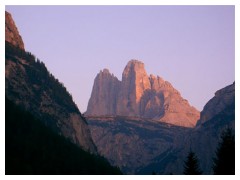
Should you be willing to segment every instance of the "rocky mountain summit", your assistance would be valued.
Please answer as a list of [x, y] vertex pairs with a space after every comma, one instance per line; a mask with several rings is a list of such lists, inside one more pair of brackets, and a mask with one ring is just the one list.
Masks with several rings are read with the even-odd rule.
[[122, 81], [120, 81], [106, 69], [100, 72], [95, 79], [91, 96], [86, 113], [86, 116], [122, 116], [133, 117], [141, 119], [150, 119], [175, 125], [187, 127], [194, 127], [199, 117], [199, 111], [189, 104], [187, 100], [181, 97], [181, 95], [169, 82], [162, 79], [161, 77], [152, 75], [148, 76], [143, 63], [137, 60], [130, 60], [126, 66], [122, 74]]
[[116, 113], [117, 101], [116, 97], [116, 93], [120, 87], [120, 81], [114, 75], [110, 73], [108, 69], [105, 69], [99, 73], [95, 79], [91, 97], [89, 101], [88, 108], [92, 112], [89, 114], [101, 116], [108, 115], [112, 115]]
[[73, 143], [79, 146], [83, 149], [90, 152], [95, 153], [97, 152], [96, 148], [92, 140], [89, 128], [86, 121], [81, 114], [71, 96], [62, 83], [61, 83], [49, 72], [44, 64], [29, 52], [25, 52], [23, 42], [19, 34], [11, 15], [7, 12], [5, 12], [6, 21], [5, 34], [6, 39], [5, 46], [5, 89], [6, 97], [15, 104], [20, 106], [25, 110], [29, 112], [44, 123], [48, 127], [58, 134], [63, 136], [68, 139]]
[[[108, 159], [111, 164], [119, 167], [125, 174], [152, 174], [152, 172], [156, 172], [158, 174], [183, 174], [184, 162], [190, 150], [191, 149], [198, 157], [200, 163], [200, 167], [204, 174], [212, 174], [212, 161], [222, 132], [227, 128], [235, 129], [235, 83], [232, 84], [218, 91], [215, 95], [206, 105], [203, 111], [201, 112], [200, 123], [197, 127], [193, 128], [182, 127], [151, 120], [134, 120], [127, 117], [120, 117], [120, 116], [109, 118], [102, 117], [101, 120], [92, 117], [88, 120], [93, 139], [98, 148], [99, 152]], [[219, 111], [212, 111], [216, 107]], [[208, 118], [205, 121], [206, 113]]]
[[6, 11], [5, 12], [5, 41], [6, 41], [23, 50], [24, 50], [24, 45], [21, 35], [20, 35], [13, 19], [11, 15], [11, 14]]

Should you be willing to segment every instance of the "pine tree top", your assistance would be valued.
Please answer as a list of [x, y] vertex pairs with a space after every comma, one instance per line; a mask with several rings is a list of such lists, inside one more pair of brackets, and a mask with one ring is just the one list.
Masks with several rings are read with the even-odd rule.
[[186, 175], [201, 175], [202, 173], [202, 172], [199, 167], [198, 160], [198, 159], [194, 152], [190, 151], [187, 157], [187, 160], [185, 161], [184, 172], [182, 172]]

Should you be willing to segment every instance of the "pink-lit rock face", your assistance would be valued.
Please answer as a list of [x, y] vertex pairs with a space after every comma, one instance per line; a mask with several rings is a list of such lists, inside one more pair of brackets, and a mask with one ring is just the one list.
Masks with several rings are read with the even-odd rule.
[[99, 73], [96, 77], [94, 81], [94, 84], [92, 92], [91, 97], [88, 104], [88, 110], [87, 114], [90, 114], [94, 116], [112, 115], [116, 114], [116, 97], [118, 90], [120, 87], [120, 82], [114, 75], [110, 73], [108, 69], [105, 69]]
[[130, 61], [129, 61], [123, 72], [121, 86], [119, 94], [118, 93], [117, 109], [116, 111], [118, 115], [133, 116], [139, 116], [140, 115], [140, 111], [139, 106], [141, 99], [145, 91], [151, 88], [150, 85], [149, 79], [145, 70], [144, 65], [142, 62], [136, 60], [132, 60]]
[[185, 127], [194, 127], [199, 118], [199, 111], [190, 105], [187, 100], [183, 99], [180, 94], [169, 82], [162, 79], [161, 77], [152, 75], [149, 76], [145, 70], [144, 65], [141, 61], [135, 60], [129, 61], [124, 70], [122, 76], [122, 81], [119, 81], [114, 75], [110, 74], [108, 70], [101, 71], [95, 79], [91, 97], [88, 104], [86, 115], [91, 116], [120, 116], [135, 117], [147, 119], [152, 119], [158, 121]]
[[10, 43], [19, 48], [24, 50], [24, 44], [22, 38], [19, 33], [17, 28], [12, 18], [11, 14], [5, 11], [5, 41], [9, 42]]

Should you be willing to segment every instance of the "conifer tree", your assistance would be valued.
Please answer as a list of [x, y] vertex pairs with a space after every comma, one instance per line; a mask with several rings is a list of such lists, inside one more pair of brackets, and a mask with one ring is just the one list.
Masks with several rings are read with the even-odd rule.
[[201, 175], [202, 173], [202, 172], [199, 167], [198, 160], [198, 159], [194, 152], [190, 151], [185, 162], [184, 171], [183, 173], [186, 175]]
[[235, 173], [235, 139], [234, 134], [232, 129], [228, 128], [222, 133], [221, 138], [217, 149], [215, 158], [213, 160], [213, 170], [214, 174], [219, 175], [234, 175]]

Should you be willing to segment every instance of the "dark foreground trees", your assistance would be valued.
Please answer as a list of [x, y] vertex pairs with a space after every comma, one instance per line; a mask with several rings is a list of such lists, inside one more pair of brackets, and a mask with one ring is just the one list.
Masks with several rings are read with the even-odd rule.
[[99, 175], [104, 174], [106, 175], [111, 174], [115, 175], [121, 173], [119, 169], [115, 167], [112, 167], [106, 159], [98, 155], [92, 154], [83, 150], [64, 137], [57, 134], [47, 127], [29, 112], [18, 106], [6, 98], [5, 103], [5, 112], [6, 116], [5, 123], [5, 172], [6, 175], [82, 175]]
[[216, 157], [213, 160], [213, 170], [214, 174], [219, 175], [234, 175], [235, 173], [235, 138], [234, 133], [232, 129], [228, 128], [222, 133], [221, 140], [219, 143], [216, 153]]
[[184, 169], [184, 175], [201, 175], [202, 173], [202, 172], [199, 167], [198, 159], [194, 152], [190, 151], [185, 162]]

